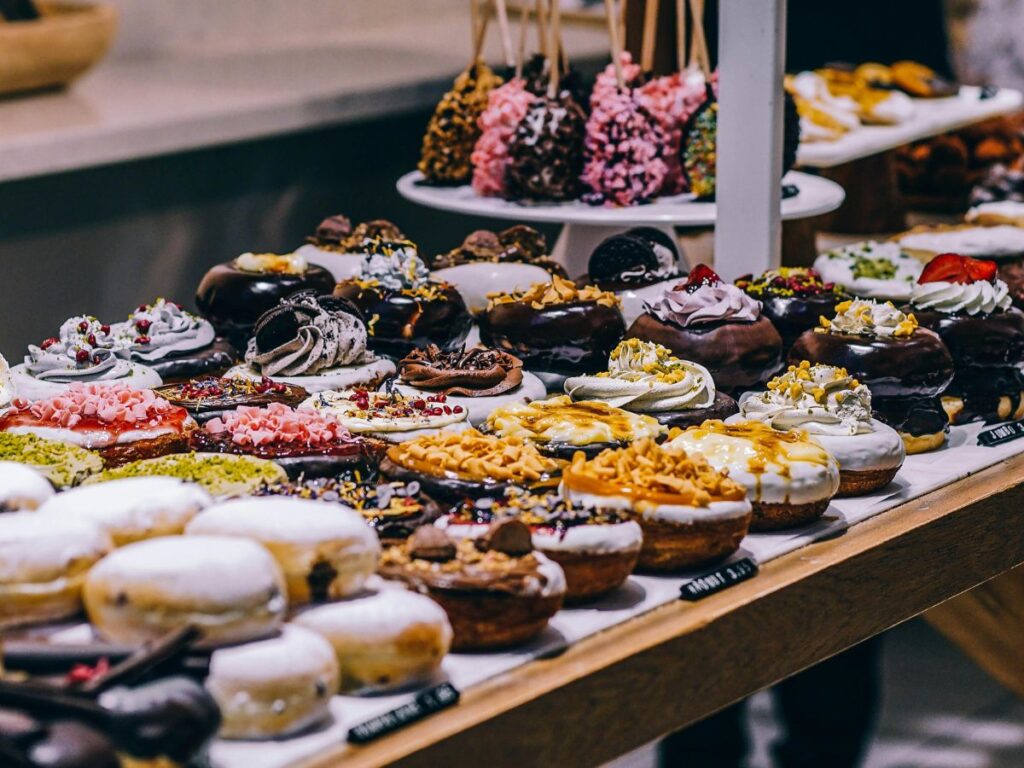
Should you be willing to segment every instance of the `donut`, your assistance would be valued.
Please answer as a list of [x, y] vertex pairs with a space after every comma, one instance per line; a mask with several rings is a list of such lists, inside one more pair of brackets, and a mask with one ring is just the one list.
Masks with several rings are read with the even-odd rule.
[[91, 522], [35, 512], [16, 512], [0, 515], [0, 627], [50, 621], [71, 616], [80, 611], [82, 584], [88, 570], [112, 549], [112, 543], [106, 533]]
[[280, 626], [287, 608], [286, 584], [280, 568], [268, 550], [253, 541], [223, 536], [169, 536], [132, 543], [113, 552], [93, 567], [86, 578], [83, 596], [89, 618], [102, 637], [113, 642], [135, 644], [157, 639], [173, 629], [192, 624], [204, 634], [200, 644], [207, 647], [243, 642], [269, 635]]
[[343, 601], [306, 610], [294, 619], [294, 623], [313, 631], [324, 637], [333, 647], [341, 673], [341, 691], [346, 692], [376, 692], [398, 688], [429, 680], [438, 670], [452, 642], [452, 630], [445, 612], [438, 604], [429, 598], [401, 588], [386, 587], [359, 595]]
[[316, 600], [336, 599], [358, 592], [375, 568], [380, 546], [376, 535], [357, 512], [340, 504], [285, 497], [263, 497], [230, 501], [209, 508], [195, 517], [186, 528], [187, 535], [244, 537], [258, 541], [268, 549], [277, 560], [284, 574], [291, 604], [301, 604]]
[[195, 514], [213, 503], [212, 497], [200, 486], [169, 477], [139, 477], [112, 481], [102, 484], [85, 486], [67, 491], [50, 499], [41, 507], [40, 511], [89, 520], [106, 531], [116, 546], [123, 546], [143, 539], [180, 534]]
[[0, 512], [37, 509], [54, 495], [53, 485], [41, 474], [22, 463], [10, 461], [0, 461]]
[[217, 650], [212, 654], [205, 686], [217, 702], [223, 718], [219, 736], [226, 739], [261, 739], [292, 736], [329, 719], [329, 701], [338, 688], [339, 668], [332, 645], [318, 634], [294, 625], [285, 625], [278, 637]]

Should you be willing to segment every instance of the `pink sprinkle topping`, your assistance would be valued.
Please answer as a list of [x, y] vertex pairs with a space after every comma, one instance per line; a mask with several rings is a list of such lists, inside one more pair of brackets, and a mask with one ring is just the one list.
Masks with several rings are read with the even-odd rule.
[[509, 160], [509, 146], [518, 126], [537, 97], [525, 88], [525, 81], [521, 78], [515, 78], [490, 92], [487, 106], [478, 119], [481, 134], [471, 155], [473, 167], [472, 187], [481, 196], [502, 196], [505, 190], [505, 173]]
[[[665, 154], [665, 159], [668, 169], [662, 194], [675, 194], [686, 191], [687, 187], [682, 171], [680, 157], [683, 130], [691, 116], [706, 100], [706, 86], [703, 78], [680, 73], [654, 78], [638, 89], [639, 99], [659, 124], [668, 139]], [[716, 79], [713, 75], [712, 82], [716, 85]]]
[[242, 406], [222, 417], [211, 419], [204, 427], [212, 434], [228, 433], [232, 441], [239, 445], [260, 446], [278, 443], [320, 445], [353, 441], [352, 436], [337, 420], [314, 411], [295, 410], [281, 403], [273, 403], [265, 407]]
[[134, 389], [124, 383], [106, 386], [95, 383], [83, 384], [73, 384], [58, 395], [26, 405], [23, 409], [40, 421], [71, 429], [87, 418], [110, 424], [152, 425], [172, 419], [181, 419], [185, 411], [157, 395], [151, 390]]

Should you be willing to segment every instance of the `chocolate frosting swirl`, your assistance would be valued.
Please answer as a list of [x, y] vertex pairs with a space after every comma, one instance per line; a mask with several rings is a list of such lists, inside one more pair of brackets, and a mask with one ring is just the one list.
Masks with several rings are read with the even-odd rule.
[[522, 383], [522, 360], [503, 351], [482, 347], [476, 347], [469, 350], [462, 348], [445, 353], [436, 345], [431, 344], [425, 348], [413, 349], [399, 364], [400, 377], [407, 384], [423, 389], [435, 390], [448, 395], [475, 397], [494, 396], [514, 389]]

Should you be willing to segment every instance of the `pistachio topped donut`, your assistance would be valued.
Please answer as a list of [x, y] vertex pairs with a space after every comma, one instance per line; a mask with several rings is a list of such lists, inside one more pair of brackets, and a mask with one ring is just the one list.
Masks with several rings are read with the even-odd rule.
[[783, 354], [787, 353], [799, 335], [815, 327], [820, 316], [830, 316], [834, 314], [836, 304], [849, 296], [833, 282], [825, 282], [815, 269], [800, 267], [780, 267], [765, 272], [757, 277], [750, 275], [736, 280], [736, 285], [762, 303], [762, 312], [774, 325], [783, 338]]

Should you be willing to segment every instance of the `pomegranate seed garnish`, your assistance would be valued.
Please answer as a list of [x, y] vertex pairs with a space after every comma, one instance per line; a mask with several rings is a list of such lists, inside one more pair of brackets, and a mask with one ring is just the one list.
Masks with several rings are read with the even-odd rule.
[[81, 321], [78, 326], [79, 331], [84, 333], [84, 332], [88, 330], [89, 326], [88, 322], [86, 321]]
[[89, 358], [89, 354], [85, 349], [81, 349], [76, 352], [76, 362], [83, 363], [90, 359]]
[[136, 337], [134, 341], [138, 344], [143, 345], [149, 344], [152, 340], [147, 336], [141, 335]]
[[462, 413], [464, 409], [463, 408], [462, 406], [457, 405], [453, 407], [453, 413], [458, 414]]
[[44, 350], [55, 344], [59, 343], [59, 338], [55, 337], [50, 337], [41, 342], [40, 347]]
[[95, 334], [91, 334], [87, 337], [88, 343], [92, 346], [96, 346], [96, 338]]
[[106, 335], [110, 333], [110, 325], [105, 324], [100, 326], [100, 329], [102, 333]]

